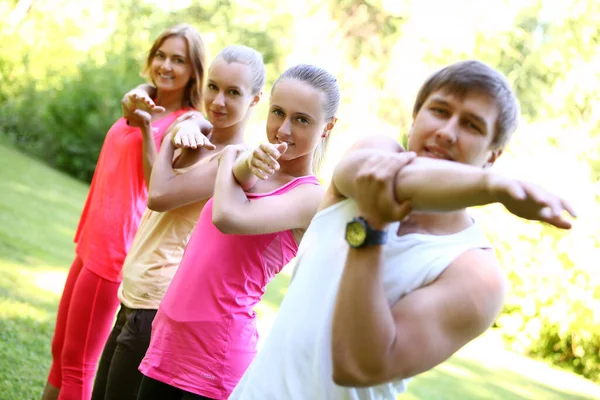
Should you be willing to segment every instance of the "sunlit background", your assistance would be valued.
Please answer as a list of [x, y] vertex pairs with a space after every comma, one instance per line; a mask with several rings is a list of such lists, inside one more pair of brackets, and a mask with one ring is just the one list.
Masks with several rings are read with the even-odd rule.
[[[342, 104], [320, 179], [326, 184], [336, 163], [354, 140], [372, 134], [385, 134], [403, 141], [410, 125], [412, 104], [419, 86], [430, 73], [453, 61], [477, 58], [505, 72], [521, 101], [522, 119], [516, 135], [494, 169], [538, 183], [568, 198], [580, 214], [572, 231], [566, 232], [515, 218], [497, 205], [472, 210], [496, 247], [511, 284], [504, 311], [493, 328], [491, 341], [479, 342], [463, 353], [470, 364], [447, 363], [419, 380], [407, 398], [497, 398], [559, 398], [590, 399], [600, 395], [599, 386], [579, 380], [567, 389], [538, 388], [534, 386], [572, 379], [531, 365], [524, 354], [600, 383], [600, 2], [596, 0], [491, 0], [486, 1], [386, 0], [237, 0], [89, 0], [0, 0], [0, 277], [0, 399], [36, 398], [45, 377], [55, 310], [73, 251], [72, 237], [104, 135], [119, 114], [122, 94], [143, 81], [138, 72], [153, 40], [163, 29], [182, 21], [200, 30], [211, 56], [228, 44], [247, 44], [264, 53], [269, 78], [262, 102], [255, 112], [246, 138], [252, 145], [264, 140], [264, 123], [271, 85], [284, 69], [296, 63], [313, 63], [327, 68], [338, 77], [342, 91]], [[285, 276], [276, 280], [259, 308], [262, 329], [266, 331], [288, 282]], [[505, 382], [513, 397], [485, 381], [488, 375]], [[77, 182], [21, 156], [27, 155], [82, 181]], [[439, 381], [450, 394], [425, 390]], [[465, 369], [482, 382], [463, 377]], [[481, 392], [467, 390], [481, 384]]]

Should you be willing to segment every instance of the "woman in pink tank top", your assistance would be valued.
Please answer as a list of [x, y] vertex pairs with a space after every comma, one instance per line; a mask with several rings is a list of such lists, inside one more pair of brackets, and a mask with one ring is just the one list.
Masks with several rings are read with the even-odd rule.
[[204, 70], [204, 46], [199, 33], [188, 25], [179, 25], [164, 32], [154, 43], [148, 54], [144, 71], [157, 88], [156, 105], [164, 112], [156, 117], [140, 109], [116, 121], [105, 137], [85, 206], [83, 210], [75, 238], [76, 246], [76, 257], [70, 270], [60, 302], [52, 345], [53, 361], [42, 399], [89, 400], [97, 363], [104, 343], [109, 334], [118, 303], [117, 292], [121, 278], [121, 268], [146, 204], [147, 192], [146, 184], [156, 155], [156, 150], [166, 130], [178, 116], [201, 105]]
[[139, 370], [145, 375], [137, 399], [227, 399], [255, 355], [258, 336], [253, 308], [261, 299], [267, 284], [295, 255], [300, 241], [322, 198], [323, 191], [312, 171], [334, 125], [340, 95], [337, 80], [327, 71], [311, 65], [299, 65], [286, 70], [273, 86], [267, 122], [267, 142], [247, 153], [235, 146], [226, 147], [220, 155], [214, 198], [207, 202], [191, 237], [178, 270], [165, 295], [154, 320], [150, 346]]

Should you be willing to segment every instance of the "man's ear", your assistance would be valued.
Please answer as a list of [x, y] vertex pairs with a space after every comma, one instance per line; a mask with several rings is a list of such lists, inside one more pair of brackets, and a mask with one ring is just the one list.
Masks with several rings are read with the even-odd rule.
[[498, 149], [492, 151], [488, 159], [484, 165], [484, 168], [488, 168], [491, 167], [502, 154], [503, 153], [503, 149]]

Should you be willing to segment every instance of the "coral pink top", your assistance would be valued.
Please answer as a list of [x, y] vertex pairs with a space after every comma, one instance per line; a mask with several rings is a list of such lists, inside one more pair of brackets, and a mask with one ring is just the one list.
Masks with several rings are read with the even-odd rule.
[[[253, 307], [261, 300], [267, 284], [296, 254], [298, 247], [290, 230], [260, 235], [227, 235], [220, 232], [212, 223], [213, 198], [205, 206], [186, 249], [180, 265], [165, 295], [154, 320], [150, 346], [140, 366], [140, 371], [149, 377], [186, 391], [214, 399], [226, 399], [229, 395], [255, 356], [258, 338]], [[315, 176], [304, 176], [294, 180], [272, 192], [261, 194], [247, 193], [248, 200], [283, 194], [302, 184], [319, 184]]]
[[[129, 126], [124, 118], [120, 118], [110, 128], [105, 138], [95, 170], [91, 185], [74, 240], [76, 244], [76, 254], [82, 259], [84, 267], [105, 279], [115, 282], [121, 282], [121, 270], [126, 255], [135, 234], [147, 201], [147, 190], [143, 170], [142, 147], [142, 134], [139, 128]], [[190, 109], [180, 109], [152, 123], [152, 131], [158, 148], [165, 132], [175, 119]]]

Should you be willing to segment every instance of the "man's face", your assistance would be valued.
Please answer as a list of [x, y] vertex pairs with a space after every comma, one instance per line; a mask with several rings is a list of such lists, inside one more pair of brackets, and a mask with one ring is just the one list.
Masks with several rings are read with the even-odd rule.
[[475, 92], [469, 93], [463, 98], [447, 93], [443, 89], [432, 93], [427, 99], [415, 117], [409, 135], [408, 150], [416, 152], [420, 156], [449, 160], [481, 167], [491, 166], [503, 150], [494, 150], [490, 148], [494, 137], [495, 127], [499, 112], [493, 99], [487, 95]]

